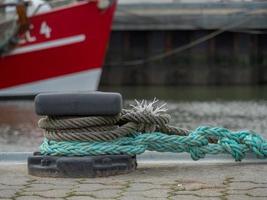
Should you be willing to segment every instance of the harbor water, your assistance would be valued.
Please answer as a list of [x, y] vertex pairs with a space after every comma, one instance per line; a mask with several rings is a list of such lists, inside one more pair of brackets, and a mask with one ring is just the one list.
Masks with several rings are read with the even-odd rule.
[[[167, 103], [168, 108], [168, 112], [172, 117], [171, 124], [177, 126], [190, 129], [194, 129], [201, 125], [218, 126], [228, 128], [232, 130], [238, 130], [242, 129], [251, 130], [261, 134], [267, 139], [267, 87], [253, 87], [249, 86], [235, 87], [230, 86], [228, 87], [116, 87], [100, 87], [100, 90], [107, 91], [119, 92], [123, 95], [125, 107], [129, 106], [130, 104], [134, 103], [134, 99], [140, 100], [145, 99], [151, 100], [155, 97], [161, 101]], [[42, 130], [37, 127], [37, 122], [39, 118], [35, 113], [33, 100], [14, 100], [2, 99], [0, 102], [0, 152], [23, 152], [36, 151], [43, 139]]]

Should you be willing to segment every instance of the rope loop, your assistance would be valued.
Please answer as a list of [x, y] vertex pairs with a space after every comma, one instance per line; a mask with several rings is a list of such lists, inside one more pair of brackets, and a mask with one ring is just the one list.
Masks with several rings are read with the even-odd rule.
[[149, 133], [157, 131], [164, 132], [167, 134], [186, 135], [189, 131], [188, 130], [174, 127], [168, 125], [171, 117], [165, 113], [165, 109], [161, 106], [154, 109], [153, 105], [158, 101], [154, 100], [153, 102], [149, 104], [145, 101], [137, 106], [130, 110], [125, 109], [119, 114], [115, 116], [87, 116], [83, 117], [49, 116], [43, 118], [39, 120], [38, 125], [41, 128], [45, 130], [44, 137], [50, 140], [61, 141], [104, 141], [113, 140], [117, 138], [125, 136], [132, 133], [139, 132], [144, 132]]
[[116, 115], [118, 116], [109, 116], [101, 117], [103, 116], [77, 117], [58, 117], [48, 116], [44, 118], [41, 118], [38, 123], [38, 126], [43, 129], [55, 130], [59, 129], [63, 130], [68, 129], [77, 129], [90, 127], [95, 126], [109, 125], [113, 125], [117, 123], [120, 119], [120, 115]]

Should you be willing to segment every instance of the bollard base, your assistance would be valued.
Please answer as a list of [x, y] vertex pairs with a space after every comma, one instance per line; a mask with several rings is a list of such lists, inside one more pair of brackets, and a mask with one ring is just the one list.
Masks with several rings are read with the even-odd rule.
[[68, 157], [60, 156], [51, 156], [41, 155], [37, 152], [32, 156], [28, 157], [28, 172], [30, 175], [42, 177], [75, 178], [85, 178], [104, 177], [121, 174], [129, 173], [133, 171], [137, 168], [136, 156], [120, 155], [111, 155], [89, 156], [85, 156], [81, 157], [75, 156]]

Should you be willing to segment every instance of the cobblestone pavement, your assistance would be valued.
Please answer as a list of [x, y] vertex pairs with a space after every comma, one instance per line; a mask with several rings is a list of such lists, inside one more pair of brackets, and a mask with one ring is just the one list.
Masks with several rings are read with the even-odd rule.
[[194, 162], [190, 163], [162, 164], [140, 164], [137, 171], [127, 174], [105, 178], [85, 179], [70, 179], [40, 178], [27, 175], [27, 168], [25, 164], [0, 164], [0, 199], [12, 199], [17, 200], [30, 199], [37, 200], [41, 199], [76, 200], [84, 199], [88, 200], [93, 199], [111, 199], [122, 200], [126, 199], [130, 200], [155, 199], [159, 200], [164, 199], [187, 199], [194, 200], [203, 199], [220, 200], [234, 199], [238, 200], [255, 199], [260, 200], [267, 199], [267, 167], [266, 163], [215, 163], [203, 163]]

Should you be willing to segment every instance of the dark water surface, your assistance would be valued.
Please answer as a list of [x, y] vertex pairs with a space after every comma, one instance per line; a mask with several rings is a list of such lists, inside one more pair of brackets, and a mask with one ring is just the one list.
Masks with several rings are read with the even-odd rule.
[[[106, 91], [114, 91], [122, 93], [125, 100], [124, 102], [125, 106], [132, 104], [134, 99], [152, 99], [156, 97], [162, 101], [167, 103], [169, 109], [168, 112], [172, 117], [171, 124], [182, 127], [193, 129], [201, 125], [220, 126], [234, 130], [245, 129], [249, 129], [262, 134], [267, 139], [267, 87], [122, 87], [114, 88], [103, 87], [99, 90]], [[33, 101], [29, 100], [2, 100], [0, 103], [0, 152], [11, 151], [36, 151], [43, 138], [41, 129], [37, 128], [37, 122], [39, 118], [34, 112], [34, 108]]]
[[139, 87], [134, 86], [132, 87], [101, 87], [100, 90], [103, 91], [110, 91], [110, 92], [114, 91], [122, 93], [125, 99], [151, 99], [155, 97], [162, 100], [175, 101], [214, 101], [218, 100], [227, 101], [240, 101], [238, 100], [244, 101], [249, 100], [247, 101], [253, 100], [257, 101], [258, 100], [267, 100], [267, 86], [208, 86], [210, 87], [202, 86], [183, 86], [179, 87], [175, 86], [171, 87], [172, 86], [157, 86], [149, 87], [145, 86]]

